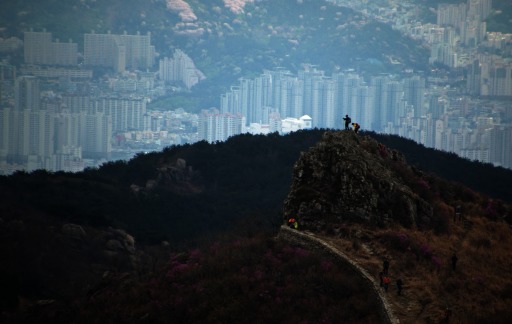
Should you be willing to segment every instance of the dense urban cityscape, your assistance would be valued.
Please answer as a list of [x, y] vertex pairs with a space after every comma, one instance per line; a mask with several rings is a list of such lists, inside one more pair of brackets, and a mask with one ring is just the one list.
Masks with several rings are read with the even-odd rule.
[[[368, 16], [391, 25], [402, 33], [421, 42], [430, 49], [430, 71], [407, 70], [400, 74], [368, 75], [354, 69], [341, 67], [335, 71], [326, 72], [311, 64], [304, 64], [297, 73], [281, 68], [265, 70], [256, 78], [243, 78], [227, 92], [220, 95], [218, 107], [205, 107], [198, 115], [181, 109], [169, 110], [151, 110], [146, 107], [154, 100], [181, 91], [188, 91], [207, 77], [184, 51], [176, 49], [172, 57], [157, 57], [150, 34], [88, 33], [84, 35], [83, 53], [79, 53], [77, 42], [55, 40], [50, 30], [26, 30], [22, 40], [14, 37], [0, 40], [0, 56], [23, 48], [24, 64], [18, 68], [3, 60], [0, 67], [0, 174], [10, 174], [18, 170], [81, 171], [88, 167], [96, 167], [107, 161], [132, 158], [136, 153], [160, 150], [167, 146], [184, 144], [204, 140], [210, 142], [223, 141], [231, 136], [243, 133], [264, 134], [275, 132], [282, 134], [301, 129], [316, 128], [342, 129], [343, 117], [347, 114], [365, 130], [400, 135], [432, 148], [455, 153], [462, 157], [512, 169], [512, 38], [512, 34], [487, 33], [485, 20], [493, 11], [491, 0], [471, 0], [461, 4], [440, 4], [436, 11], [437, 24], [422, 24], [416, 19], [414, 8], [407, 2], [397, 1], [395, 5], [386, 8], [345, 1], [332, 1], [360, 11]], [[111, 72], [95, 78], [93, 69], [102, 69]], [[352, 26], [338, 26], [340, 32]]]

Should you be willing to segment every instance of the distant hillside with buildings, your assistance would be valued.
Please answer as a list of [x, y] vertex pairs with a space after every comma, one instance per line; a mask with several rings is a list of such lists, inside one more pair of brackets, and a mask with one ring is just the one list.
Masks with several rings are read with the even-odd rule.
[[[33, 4], [42, 11], [40, 17], [23, 3], [17, 7], [2, 2], [0, 8], [20, 13], [0, 26], [0, 56], [0, 171], [7, 174], [19, 169], [31, 171], [38, 169], [77, 171], [113, 160], [129, 158], [140, 152], [161, 150], [169, 146], [200, 141], [221, 141], [240, 133], [280, 133], [309, 128], [342, 129], [342, 117], [347, 114], [366, 131], [400, 135], [432, 148], [455, 153], [466, 158], [507, 168], [511, 168], [512, 118], [512, 35], [487, 31], [487, 22], [500, 15], [489, 0], [474, 0], [453, 4], [437, 3], [429, 10], [436, 15], [436, 23], [423, 23], [418, 17], [417, 3], [408, 0], [382, 7], [376, 2], [261, 1], [215, 6], [204, 10], [197, 1], [151, 3], [143, 10], [135, 0], [122, 3], [76, 2], [75, 10], [63, 4], [62, 11], [71, 14], [81, 7], [84, 19], [79, 25], [89, 29], [73, 37], [84, 41], [60, 40], [53, 35], [64, 35], [60, 29], [45, 29], [51, 5]], [[92, 28], [92, 21], [108, 12], [111, 18]]]

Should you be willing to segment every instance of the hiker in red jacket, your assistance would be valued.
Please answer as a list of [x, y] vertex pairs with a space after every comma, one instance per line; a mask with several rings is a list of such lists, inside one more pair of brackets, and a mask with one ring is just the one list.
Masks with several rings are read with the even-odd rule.
[[289, 227], [294, 229], [298, 229], [298, 223], [296, 219], [292, 217], [288, 221], [288, 225]]
[[390, 277], [387, 275], [385, 275], [383, 279], [384, 287], [384, 289], [387, 293], [389, 286], [389, 285], [391, 281]]

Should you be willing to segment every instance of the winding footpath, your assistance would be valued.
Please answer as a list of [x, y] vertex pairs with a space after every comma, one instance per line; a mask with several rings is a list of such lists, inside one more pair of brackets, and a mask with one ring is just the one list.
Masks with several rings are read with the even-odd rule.
[[395, 317], [392, 311], [391, 306], [378, 283], [374, 279], [368, 272], [349, 257], [334, 246], [317, 237], [312, 233], [299, 231], [292, 229], [285, 225], [282, 225], [277, 238], [308, 247], [314, 249], [319, 249], [331, 255], [344, 263], [370, 287], [375, 297], [379, 302], [380, 307], [379, 312], [381, 317], [384, 322], [393, 324], [400, 323], [399, 318]]

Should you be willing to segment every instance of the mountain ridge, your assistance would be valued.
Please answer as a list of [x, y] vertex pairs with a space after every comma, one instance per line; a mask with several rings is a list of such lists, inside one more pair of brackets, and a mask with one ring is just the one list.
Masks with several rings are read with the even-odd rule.
[[[266, 271], [276, 265], [297, 267], [302, 263], [309, 296], [323, 296], [325, 302], [308, 316], [330, 309], [332, 301], [347, 297], [353, 288], [361, 293], [341, 270], [334, 271], [328, 260], [316, 259], [315, 253], [274, 243], [274, 236], [290, 214], [302, 221], [305, 214], [296, 214], [286, 197], [296, 197], [298, 188], [294, 178], [308, 155], [320, 157], [315, 164], [330, 178], [329, 173], [339, 168], [322, 168], [330, 160], [315, 154], [317, 147], [336, 150], [335, 139], [343, 139], [353, 151], [342, 151], [351, 169], [358, 170], [359, 178], [347, 177], [353, 188], [372, 179], [358, 165], [363, 156], [369, 166], [378, 161], [389, 166], [388, 177], [393, 177], [432, 207], [432, 218], [416, 223], [402, 223], [401, 209], [393, 209], [386, 219], [379, 213], [369, 219], [359, 212], [339, 218], [331, 216], [332, 212], [307, 214], [311, 221], [303, 223], [305, 230], [312, 231], [360, 262], [374, 276], [383, 255], [391, 258], [393, 271], [403, 276], [414, 309], [420, 311], [422, 303], [429, 312], [436, 312], [445, 301], [455, 304], [460, 312], [469, 306], [451, 293], [439, 300], [435, 295], [455, 286], [461, 297], [476, 290], [481, 276], [490, 285], [479, 293], [484, 298], [496, 301], [500, 311], [495, 314], [480, 308], [482, 316], [493, 318], [506, 314], [509, 281], [494, 273], [509, 265], [509, 253], [505, 249], [511, 238], [509, 221], [510, 203], [468, 189], [460, 184], [447, 182], [423, 169], [407, 164], [408, 152], [395, 151], [394, 146], [414, 146], [408, 150], [416, 154], [440, 154], [395, 136], [390, 137], [384, 149], [371, 133], [314, 129], [285, 135], [238, 135], [225, 142], [211, 144], [204, 142], [168, 148], [161, 152], [140, 154], [130, 161], [109, 162], [99, 168], [76, 173], [37, 171], [29, 174], [22, 172], [0, 178], [0, 226], [1, 254], [7, 256], [3, 285], [2, 305], [10, 304], [16, 311], [5, 316], [63, 317], [72, 320], [78, 313], [88, 318], [119, 316], [128, 321], [146, 316], [163, 321], [173, 314], [152, 306], [157, 300], [171, 302], [181, 314], [208, 316], [207, 305], [217, 305], [211, 294], [225, 286], [223, 298], [236, 298], [232, 309], [245, 309], [244, 297], [254, 301], [267, 296], [282, 298], [281, 292], [304, 294], [292, 283], [294, 271], [282, 269], [287, 274]], [[186, 301], [199, 307], [190, 287], [199, 279], [210, 293], [200, 298], [200, 313], [192, 313], [178, 300], [185, 295]], [[359, 312], [373, 319], [372, 303], [361, 303], [364, 298], [354, 292], [356, 300], [343, 302], [354, 307], [348, 314], [355, 319]], [[449, 274], [446, 261], [454, 248], [459, 252], [464, 271], [459, 279]], [[472, 216], [467, 223], [451, 221], [456, 203], [462, 204], [465, 215]], [[318, 282], [319, 271], [338, 283], [347, 294], [342, 296], [329, 284]], [[425, 291], [423, 280], [439, 269], [441, 276]], [[243, 315], [220, 308], [216, 316], [225, 319]], [[240, 287], [251, 287], [241, 299], [238, 294]], [[326, 186], [321, 193], [332, 196], [328, 191], [337, 186]], [[250, 269], [240, 274], [240, 262]], [[386, 201], [379, 204], [384, 209], [394, 201]], [[365, 201], [358, 201], [352, 208], [358, 209]], [[511, 172], [503, 170], [503, 182]], [[60, 296], [71, 296], [69, 304]], [[270, 281], [255, 280], [267, 275]], [[501, 169], [470, 162], [494, 170]], [[324, 204], [324, 211], [335, 210]], [[139, 187], [139, 192], [134, 192], [132, 185]], [[227, 271], [226, 264], [237, 271]], [[261, 287], [250, 282], [262, 282]], [[220, 272], [209, 272], [213, 267]]]

